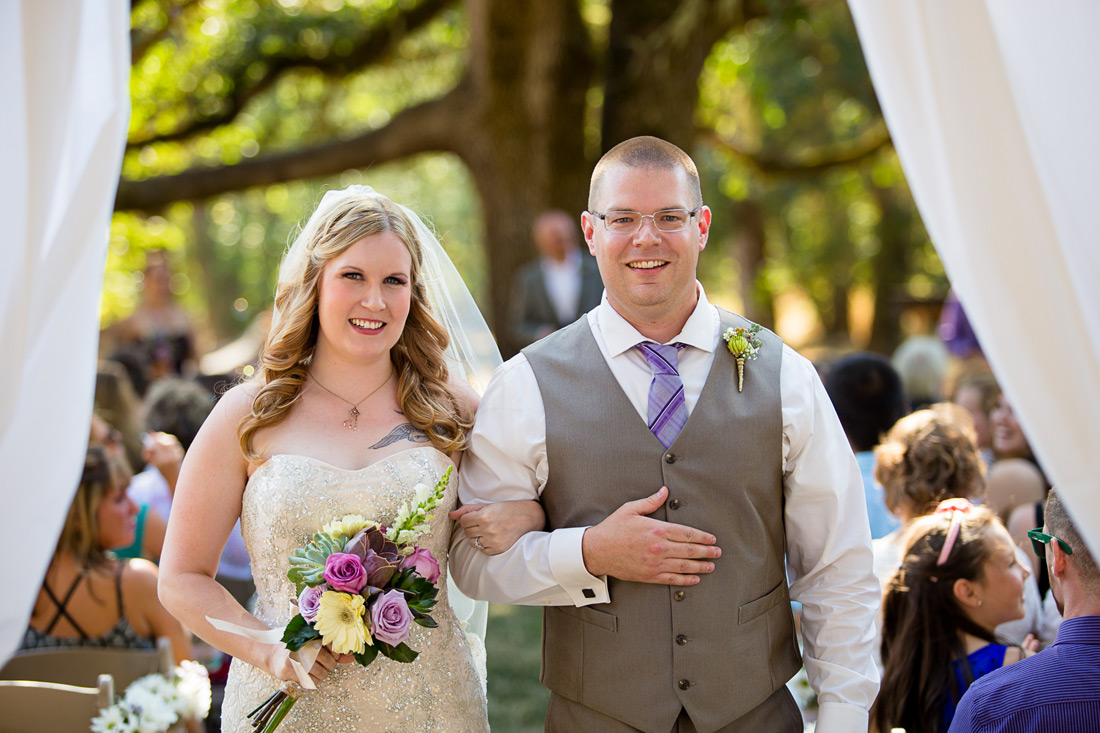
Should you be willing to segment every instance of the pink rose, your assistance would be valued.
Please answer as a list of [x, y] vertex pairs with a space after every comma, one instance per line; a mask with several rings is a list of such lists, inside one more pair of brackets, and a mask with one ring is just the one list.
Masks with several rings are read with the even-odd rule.
[[416, 548], [412, 553], [405, 557], [401, 564], [401, 569], [414, 568], [415, 572], [426, 580], [431, 583], [435, 583], [438, 579], [440, 575], [440, 569], [438, 563], [427, 548]]
[[396, 589], [387, 592], [375, 600], [370, 609], [372, 626], [371, 633], [376, 640], [394, 647], [409, 639], [409, 631], [413, 618], [412, 613], [407, 604], [403, 593]]
[[344, 553], [333, 553], [327, 559], [323, 576], [332, 588], [339, 591], [354, 593], [359, 593], [366, 583], [367, 577], [360, 558], [356, 555]]

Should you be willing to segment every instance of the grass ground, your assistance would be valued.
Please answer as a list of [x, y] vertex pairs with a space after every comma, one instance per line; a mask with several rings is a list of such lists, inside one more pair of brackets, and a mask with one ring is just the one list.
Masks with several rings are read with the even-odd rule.
[[491, 729], [497, 733], [536, 733], [543, 730], [545, 712], [550, 692], [538, 682], [541, 647], [541, 627], [542, 609], [538, 607], [508, 606], [490, 606], [486, 643], [488, 658], [488, 707]]

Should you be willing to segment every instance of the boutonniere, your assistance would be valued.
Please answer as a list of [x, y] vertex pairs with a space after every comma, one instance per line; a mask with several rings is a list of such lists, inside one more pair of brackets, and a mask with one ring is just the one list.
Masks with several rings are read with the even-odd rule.
[[748, 328], [727, 328], [723, 335], [725, 341], [730, 352], [736, 359], [738, 374], [738, 389], [739, 393], [743, 390], [744, 368], [746, 360], [756, 359], [763, 345], [761, 340], [756, 335], [761, 329], [761, 325], [753, 324]]

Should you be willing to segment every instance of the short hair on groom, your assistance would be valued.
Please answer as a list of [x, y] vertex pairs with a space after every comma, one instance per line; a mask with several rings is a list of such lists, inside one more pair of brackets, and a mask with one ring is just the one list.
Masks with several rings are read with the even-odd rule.
[[1095, 559], [1064, 506], [1056, 490], [1051, 488], [1047, 498], [1044, 516], [1045, 529], [1050, 534], [1066, 542], [1072, 550], [1071, 559], [1085, 586], [1093, 593], [1100, 593], [1100, 572]]
[[590, 182], [588, 205], [589, 211], [595, 211], [599, 188], [607, 169], [614, 165], [623, 165], [633, 168], [647, 168], [661, 170], [681, 169], [687, 177], [693, 207], [702, 206], [702, 195], [699, 174], [695, 164], [688, 154], [674, 144], [652, 136], [638, 136], [619, 143], [604, 154], [594, 168]]
[[842, 358], [826, 371], [824, 385], [844, 430], [856, 453], [872, 450], [895, 423], [908, 412], [901, 377], [885, 357], [871, 353], [857, 353]]

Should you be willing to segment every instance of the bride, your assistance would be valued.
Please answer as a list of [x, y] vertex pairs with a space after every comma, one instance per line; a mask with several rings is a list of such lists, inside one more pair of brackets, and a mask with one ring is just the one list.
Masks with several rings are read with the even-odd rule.
[[[433, 484], [447, 467], [460, 460], [477, 406], [477, 394], [467, 383], [485, 379], [499, 356], [468, 292], [434, 237], [414, 213], [365, 186], [327, 193], [286, 256], [280, 271], [275, 316], [256, 378], [227, 391], [202, 428], [183, 463], [162, 558], [159, 594], [169, 610], [196, 634], [234, 658], [222, 710], [223, 731], [249, 731], [246, 715], [283, 684], [299, 679], [286, 647], [215, 629], [209, 618], [257, 631], [282, 628], [297, 612], [294, 585], [286, 578], [288, 552], [306, 544], [324, 524], [351, 513], [386, 525], [413, 494], [416, 483]], [[459, 602], [441, 581], [440, 602], [433, 613], [438, 629], [414, 628], [408, 645], [421, 653], [411, 664], [398, 663], [380, 656], [367, 668], [323, 649], [308, 672], [318, 689], [304, 690], [280, 728], [287, 731], [398, 730], [484, 731], [488, 728], [478, 637], [465, 631], [468, 599]], [[250, 553], [257, 590], [255, 615], [249, 614], [214, 579], [221, 550], [238, 517]], [[445, 511], [458, 501], [454, 480], [420, 545], [430, 549], [445, 576], [452, 526]], [[534, 502], [517, 502], [508, 526], [528, 525], [518, 533], [543, 525], [542, 513]]]

